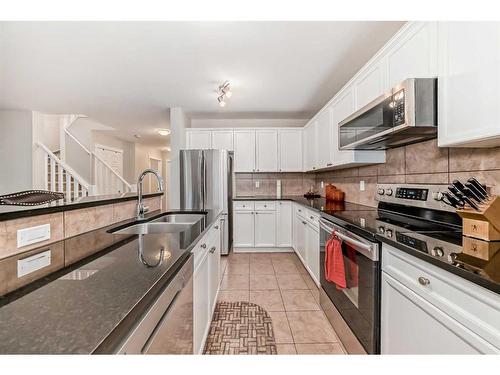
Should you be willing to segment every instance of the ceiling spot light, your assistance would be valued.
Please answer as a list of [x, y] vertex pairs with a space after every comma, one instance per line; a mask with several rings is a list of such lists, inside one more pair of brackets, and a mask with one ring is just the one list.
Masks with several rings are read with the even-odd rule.
[[222, 85], [220, 85], [216, 91], [218, 96], [217, 99], [221, 107], [225, 107], [226, 103], [226, 99], [229, 99], [232, 95], [232, 94], [229, 81], [225, 81]]
[[169, 129], [159, 129], [158, 132], [159, 135], [163, 136], [167, 136], [171, 134], [171, 130]]

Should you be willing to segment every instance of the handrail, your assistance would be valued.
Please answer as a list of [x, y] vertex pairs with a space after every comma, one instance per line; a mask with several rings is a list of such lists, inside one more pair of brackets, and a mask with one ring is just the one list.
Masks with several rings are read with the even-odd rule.
[[92, 155], [92, 152], [85, 147], [74, 135], [65, 128], [64, 130], [66, 134], [70, 136], [88, 155]]
[[57, 164], [61, 165], [61, 167], [71, 174], [86, 190], [89, 190], [91, 185], [77, 173], [70, 167], [62, 161], [46, 147], [43, 143], [39, 142], [36, 142], [36, 145], [45, 151], [50, 157], [50, 158], [54, 159]]
[[97, 154], [93, 153], [92, 154], [93, 156], [113, 173], [124, 185], [130, 189], [131, 189], [131, 185], [121, 176], [107, 163], [98, 156]]

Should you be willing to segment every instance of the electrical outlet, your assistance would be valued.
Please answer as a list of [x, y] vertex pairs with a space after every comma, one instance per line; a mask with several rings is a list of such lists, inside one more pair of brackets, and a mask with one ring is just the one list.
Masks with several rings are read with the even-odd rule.
[[321, 180], [320, 185], [321, 189], [325, 188], [324, 187], [324, 182], [322, 181]]
[[360, 191], [365, 191], [365, 182], [366, 181], [362, 180], [360, 182]]
[[258, 188], [260, 187], [260, 181], [256, 181], [255, 183], [255, 187]]

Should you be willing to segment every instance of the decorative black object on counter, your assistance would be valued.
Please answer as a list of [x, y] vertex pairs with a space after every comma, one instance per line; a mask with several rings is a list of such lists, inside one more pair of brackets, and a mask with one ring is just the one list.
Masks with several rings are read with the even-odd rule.
[[35, 206], [44, 204], [59, 200], [64, 198], [64, 193], [59, 192], [55, 192], [44, 190], [29, 190], [0, 196], [0, 205], [28, 206]]

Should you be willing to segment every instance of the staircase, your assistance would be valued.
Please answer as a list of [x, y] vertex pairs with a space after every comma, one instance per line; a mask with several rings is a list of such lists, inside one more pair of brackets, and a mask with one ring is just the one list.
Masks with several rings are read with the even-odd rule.
[[[70, 193], [70, 200], [75, 200], [75, 198], [84, 197], [84, 190], [82, 186], [76, 179], [76, 178], [63, 169], [58, 163], [53, 164], [51, 158], [47, 158], [47, 190], [51, 191], [64, 192], [68, 192], [68, 184], [73, 187], [69, 189]], [[60, 150], [57, 150], [52, 153], [60, 159]], [[52, 178], [52, 168], [54, 168], [54, 178]], [[62, 176], [62, 180], [59, 179], [60, 174]]]

